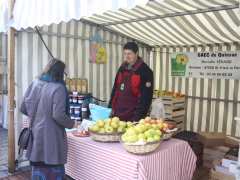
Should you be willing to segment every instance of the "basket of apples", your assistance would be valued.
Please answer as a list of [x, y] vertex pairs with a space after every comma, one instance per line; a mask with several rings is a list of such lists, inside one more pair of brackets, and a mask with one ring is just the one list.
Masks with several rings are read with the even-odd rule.
[[125, 132], [127, 128], [132, 126], [134, 125], [130, 122], [129, 122], [119, 121], [121, 120], [117, 117], [112, 117], [114, 118], [111, 118], [103, 120], [99, 120], [89, 128], [90, 135], [93, 140], [103, 142], [116, 142], [120, 141], [120, 139], [121, 135]]
[[178, 130], [176, 126], [177, 126], [176, 122], [168, 120], [166, 120], [165, 122], [164, 120], [162, 131], [164, 135], [163, 136], [163, 140], [167, 140], [171, 138], [177, 131]]
[[161, 142], [162, 134], [163, 136], [162, 132], [157, 124], [155, 124], [145, 123], [142, 119], [138, 124], [132, 127], [128, 128], [121, 138], [121, 142], [123, 146], [128, 152], [136, 154], [145, 154], [150, 153], [156, 150], [159, 146]]

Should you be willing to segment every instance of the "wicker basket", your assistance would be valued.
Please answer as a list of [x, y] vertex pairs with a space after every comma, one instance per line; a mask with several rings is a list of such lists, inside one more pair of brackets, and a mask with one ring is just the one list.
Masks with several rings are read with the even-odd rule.
[[161, 142], [162, 141], [150, 142], [149, 142], [143, 145], [140, 145], [128, 144], [121, 141], [121, 143], [126, 150], [131, 153], [136, 154], [142, 155], [150, 153], [156, 150], [159, 146]]
[[91, 138], [95, 141], [104, 142], [119, 142], [121, 137], [122, 133], [101, 133], [93, 132], [89, 130]]

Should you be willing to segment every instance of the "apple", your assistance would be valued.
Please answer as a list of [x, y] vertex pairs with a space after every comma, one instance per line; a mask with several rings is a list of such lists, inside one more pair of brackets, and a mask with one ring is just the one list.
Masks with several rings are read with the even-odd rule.
[[135, 135], [128, 136], [126, 137], [126, 141], [130, 143], [133, 143], [138, 141], [138, 137], [135, 133]]
[[155, 141], [153, 137], [148, 137], [147, 140], [147, 142], [154, 142]]
[[152, 124], [152, 128], [155, 129], [159, 129], [159, 128], [157, 124]]
[[127, 127], [132, 127], [133, 125], [133, 123], [129, 121], [127, 123]]
[[150, 120], [151, 125], [152, 124], [156, 124], [156, 120]]
[[168, 124], [167, 123], [163, 123], [163, 128], [168, 128]]
[[118, 129], [118, 122], [114, 121], [111, 122], [111, 127], [116, 129], [117, 127]]
[[145, 118], [146, 121], [150, 121], [151, 119], [152, 118], [148, 116], [146, 117]]
[[160, 130], [163, 129], [163, 123], [158, 123], [157, 125]]
[[138, 134], [138, 139], [139, 141], [143, 141], [146, 142], [146, 138], [144, 134], [142, 133], [140, 134]]
[[97, 124], [99, 128], [103, 128], [105, 123], [103, 120], [99, 120], [98, 119]]
[[132, 135], [136, 135], [137, 133], [134, 127], [130, 127], [132, 128], [127, 129], [127, 132], [126, 130], [127, 135], [132, 136]]
[[158, 135], [154, 135], [153, 137], [154, 141], [160, 141], [160, 136]]
[[139, 125], [135, 126], [135, 130], [139, 133], [143, 133], [146, 129], [146, 127], [142, 124], [137, 124]]
[[158, 124], [163, 123], [163, 119], [158, 119], [157, 122]]
[[161, 130], [157, 129], [159, 130], [155, 130], [156, 134], [160, 136], [162, 135], [162, 134]]
[[127, 140], [127, 135], [125, 134], [123, 134], [122, 137], [121, 137], [123, 142], [126, 142]]
[[152, 127], [151, 124], [147, 123], [145, 123], [146, 130], [150, 129]]
[[98, 132], [99, 130], [99, 128], [96, 124], [92, 126], [91, 125], [90, 130], [94, 132]]
[[113, 117], [112, 120], [112, 122], [119, 123], [120, 119], [117, 117]]
[[145, 123], [145, 119], [141, 119], [139, 122], [140, 124], [144, 124]]
[[105, 132], [108, 133], [113, 133], [114, 129], [112, 128], [114, 127], [109, 126], [105, 127]]
[[121, 126], [119, 126], [117, 130], [117, 132], [121, 133], [125, 132], [125, 127]]
[[127, 125], [127, 123], [123, 121], [120, 121], [119, 124], [119, 126], [126, 127]]

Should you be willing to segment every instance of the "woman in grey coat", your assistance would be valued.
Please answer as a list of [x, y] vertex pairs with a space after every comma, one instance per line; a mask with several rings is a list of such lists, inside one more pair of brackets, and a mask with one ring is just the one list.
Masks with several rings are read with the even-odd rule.
[[64, 165], [67, 161], [67, 140], [65, 128], [72, 128], [75, 122], [70, 119], [69, 114], [68, 95], [66, 87], [63, 80], [64, 76], [65, 65], [61, 60], [52, 59], [47, 66], [39, 78], [31, 83], [26, 92], [21, 107], [21, 112], [29, 117], [30, 121], [32, 120], [32, 125], [33, 139], [28, 146], [27, 151], [27, 158], [29, 159], [32, 166], [32, 179], [51, 180], [59, 180], [64, 179], [65, 172], [64, 169]]

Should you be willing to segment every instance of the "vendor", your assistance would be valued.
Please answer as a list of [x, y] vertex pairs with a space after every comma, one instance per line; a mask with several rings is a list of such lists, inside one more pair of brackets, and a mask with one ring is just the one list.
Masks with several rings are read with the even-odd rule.
[[153, 73], [147, 64], [143, 61], [141, 57], [138, 56], [138, 45], [134, 42], [129, 42], [124, 45], [123, 51], [124, 61], [118, 70], [115, 80], [111, 95], [111, 98], [108, 106], [112, 108], [112, 115], [118, 117], [124, 121], [138, 121], [146, 116], [148, 112], [149, 108], [151, 104], [153, 93]]

